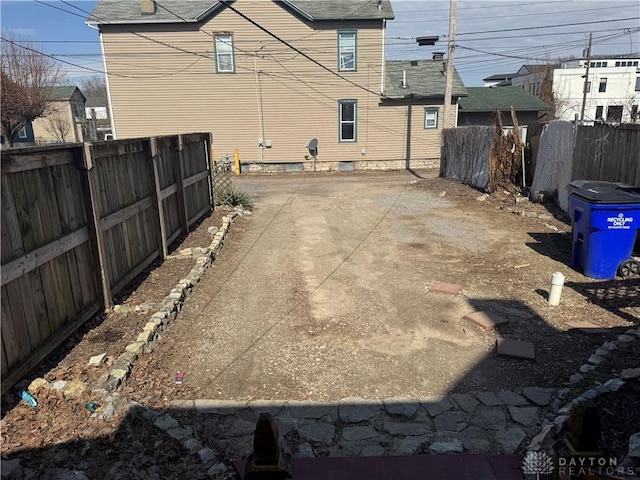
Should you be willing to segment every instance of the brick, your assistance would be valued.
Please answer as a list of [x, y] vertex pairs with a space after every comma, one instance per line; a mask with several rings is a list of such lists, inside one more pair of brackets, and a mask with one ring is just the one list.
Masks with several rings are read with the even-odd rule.
[[491, 330], [495, 329], [499, 325], [504, 324], [509, 322], [509, 320], [505, 318], [494, 313], [487, 313], [482, 311], [478, 311], [467, 315], [464, 318], [480, 326], [486, 330]]
[[526, 359], [535, 360], [534, 344], [530, 342], [520, 341], [509, 339], [499, 339], [497, 342], [497, 354], [501, 356]]
[[457, 295], [461, 292], [463, 287], [461, 285], [445, 283], [441, 282], [436, 282], [431, 286], [430, 291], [432, 293], [437, 293], [449, 295]]
[[578, 330], [583, 333], [590, 334], [600, 334], [607, 333], [608, 329], [600, 327], [597, 325], [592, 324], [588, 322], [582, 321], [572, 322], [568, 323], [569, 328]]

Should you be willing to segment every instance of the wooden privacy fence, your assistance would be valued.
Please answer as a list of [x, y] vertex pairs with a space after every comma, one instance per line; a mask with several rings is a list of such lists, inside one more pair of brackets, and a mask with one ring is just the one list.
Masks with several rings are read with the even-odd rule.
[[576, 135], [572, 166], [571, 179], [577, 179], [611, 181], [619, 181], [640, 187], [640, 162], [638, 158], [640, 150], [640, 125], [623, 124], [618, 126], [603, 125], [589, 126], [579, 126]]
[[40, 148], [17, 149], [3, 152], [1, 163], [2, 200], [1, 291], [1, 368], [3, 393], [103, 306], [110, 307], [114, 296], [159, 256], [166, 257], [168, 246], [213, 207], [213, 192], [210, 173], [211, 134], [203, 133]]

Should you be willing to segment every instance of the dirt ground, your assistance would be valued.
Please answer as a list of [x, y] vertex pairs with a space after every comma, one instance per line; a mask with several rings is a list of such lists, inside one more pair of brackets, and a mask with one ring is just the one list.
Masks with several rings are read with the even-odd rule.
[[[141, 358], [119, 393], [157, 411], [166, 408], [172, 400], [202, 398], [244, 399], [263, 398], [333, 401], [348, 396], [375, 398], [398, 396], [421, 397], [449, 392], [490, 391], [527, 386], [561, 386], [601, 343], [640, 322], [640, 280], [636, 278], [601, 282], [584, 277], [570, 268], [571, 242], [569, 219], [539, 204], [520, 203], [503, 191], [491, 197], [427, 171], [422, 179], [407, 173], [385, 173], [241, 177], [235, 186], [252, 194], [257, 205], [253, 215], [236, 220], [222, 251], [187, 300], [184, 310], [167, 329], [152, 353]], [[101, 447], [114, 456], [128, 450], [124, 438], [139, 430], [141, 436], [128, 461], [137, 472], [149, 472], [145, 461], [170, 469], [180, 448], [168, 435], [145, 438], [147, 425], [135, 415], [100, 423], [90, 421], [83, 405], [90, 397], [71, 402], [56, 398], [40, 399], [47, 409], [31, 410], [12, 393], [3, 399], [2, 455], [26, 454], [36, 469], [44, 457], [59, 466], [84, 459], [105, 478], [134, 478], [101, 471], [96, 459]], [[29, 376], [55, 380], [80, 380], [90, 383], [103, 373], [154, 312], [153, 304], [163, 298], [194, 265], [188, 260], [173, 258], [144, 273], [117, 301], [124, 305], [147, 305], [144, 309], [122, 315], [111, 312], [91, 320]], [[496, 357], [493, 350], [497, 336], [534, 342], [536, 362]], [[483, 331], [462, 318], [479, 309], [511, 319], [494, 334]], [[207, 246], [212, 239], [206, 228], [220, 224], [221, 211], [213, 213], [179, 247]], [[560, 307], [549, 307], [545, 300], [552, 272], [562, 271], [567, 278]], [[567, 327], [571, 321], [586, 321], [611, 328], [608, 334], [587, 336]], [[463, 285], [463, 295], [451, 297], [429, 293], [428, 289], [436, 280]], [[106, 352], [108, 363], [99, 369], [87, 368], [89, 357]], [[53, 444], [72, 441], [75, 449], [65, 457]], [[178, 388], [174, 382], [176, 371], [185, 371], [185, 383]], [[182, 465], [182, 472], [195, 472], [190, 478], [198, 478], [196, 466]], [[97, 438], [89, 448], [82, 446], [85, 438]]]
[[[601, 326], [618, 327], [609, 336], [633, 326], [638, 316], [638, 279], [595, 282], [570, 269], [570, 227], [564, 218], [555, 218], [543, 205], [516, 204], [513, 196], [503, 194], [480, 201], [481, 193], [449, 180], [436, 178], [418, 179], [408, 174], [369, 174], [352, 176], [313, 177], [309, 176], [241, 178], [240, 188], [252, 192], [258, 202], [255, 216], [234, 223], [224, 254], [208, 272], [155, 354], [144, 359], [126, 387], [136, 399], [161, 406], [160, 396], [146, 394], [149, 381], [167, 393], [161, 398], [287, 399], [331, 401], [350, 396], [376, 398], [398, 396], [421, 397], [443, 393], [561, 385], [608, 336], [587, 336], [569, 329], [568, 322], [588, 320]], [[486, 332], [463, 320], [465, 314], [479, 310], [500, 314], [512, 320], [499, 328], [497, 335], [535, 343], [536, 363], [500, 358], [494, 354], [496, 334]], [[548, 307], [545, 298], [552, 272], [563, 271], [568, 279], [560, 307]], [[429, 286], [436, 280], [463, 285], [463, 296], [451, 297], [428, 293]], [[185, 384], [176, 392], [171, 383], [177, 371], [185, 371]]]

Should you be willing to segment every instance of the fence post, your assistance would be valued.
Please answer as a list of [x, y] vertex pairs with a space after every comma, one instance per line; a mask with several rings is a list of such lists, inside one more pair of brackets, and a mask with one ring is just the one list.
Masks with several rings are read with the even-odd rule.
[[177, 192], [177, 200], [179, 213], [183, 231], [186, 235], [189, 231], [189, 221], [186, 198], [184, 186], [184, 161], [183, 140], [182, 135], [178, 135], [178, 161], [175, 167], [175, 173], [178, 191]]
[[102, 229], [100, 223], [100, 207], [98, 195], [98, 182], [96, 178], [96, 172], [92, 156], [91, 143], [83, 143], [83, 162], [86, 173], [89, 205], [91, 213], [89, 220], [94, 234], [96, 243], [100, 270], [100, 278], [102, 286], [103, 300], [105, 309], [110, 309], [112, 304], [110, 281]]
[[208, 180], [209, 188], [209, 195], [212, 209], [215, 209], [214, 192], [214, 181], [213, 177], [214, 173], [214, 159], [212, 142], [213, 140], [213, 136], [211, 132], [209, 132], [205, 140], [205, 153], [207, 165], [209, 172]]
[[167, 245], [167, 239], [164, 215], [163, 206], [163, 200], [161, 196], [161, 187], [157, 163], [158, 161], [157, 137], [150, 137], [150, 149], [152, 160], [154, 180], [158, 214], [159, 218], [160, 231], [163, 259], [166, 259], [168, 250]]

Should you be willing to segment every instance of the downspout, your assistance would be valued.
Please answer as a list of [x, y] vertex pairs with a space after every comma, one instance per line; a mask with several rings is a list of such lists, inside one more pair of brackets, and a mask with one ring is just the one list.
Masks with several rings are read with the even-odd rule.
[[109, 117], [113, 139], [117, 139], [112, 102], [111, 92], [109, 78], [103, 41], [103, 37], [102, 33], [98, 27], [97, 29], [99, 32], [100, 43], [103, 60], [103, 66], [105, 74], [105, 81], [107, 92], [107, 96], [109, 113]]
[[386, 23], [386, 19], [383, 19], [382, 24], [382, 40], [381, 63], [381, 94], [384, 94], [385, 90], [385, 80], [384, 82], [385, 76], [385, 37]]

